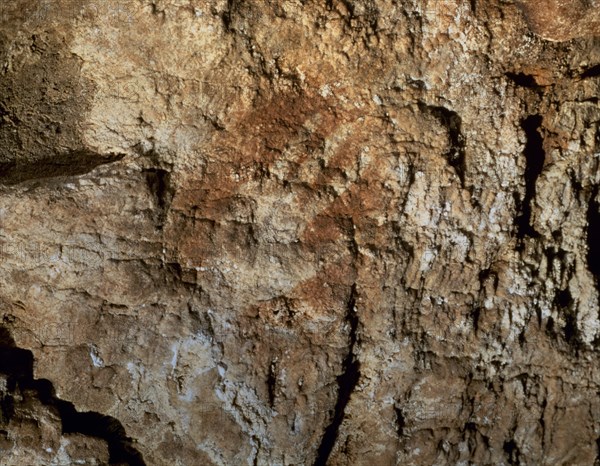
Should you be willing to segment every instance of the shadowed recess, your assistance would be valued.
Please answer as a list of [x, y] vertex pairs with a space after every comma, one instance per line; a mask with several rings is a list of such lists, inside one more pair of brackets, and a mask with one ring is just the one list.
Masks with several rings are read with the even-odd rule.
[[12, 185], [31, 180], [40, 180], [64, 177], [71, 177], [85, 174], [91, 171], [98, 166], [120, 160], [125, 156], [121, 154], [117, 154], [101, 155], [91, 151], [85, 150], [79, 150], [70, 152], [61, 156], [35, 161], [28, 160], [24, 161], [15, 160], [0, 163], [0, 184], [8, 185]]
[[583, 79], [592, 78], [600, 76], [600, 64], [598, 64], [588, 68], [581, 74], [581, 78]]
[[524, 174], [525, 182], [525, 193], [521, 202], [518, 203], [519, 211], [515, 221], [518, 239], [522, 240], [526, 237], [539, 237], [538, 233], [531, 224], [531, 217], [532, 213], [531, 202], [535, 198], [536, 190], [536, 182], [543, 169], [545, 158], [545, 152], [543, 148], [543, 140], [540, 130], [543, 120], [541, 115], [530, 115], [521, 121], [521, 126], [525, 133], [527, 139], [524, 150], [526, 166]]
[[[0, 373], [6, 375], [8, 380], [7, 391], [12, 392], [17, 386], [21, 390], [29, 390], [34, 392], [43, 404], [55, 408], [61, 419], [63, 433], [78, 433], [102, 439], [107, 442], [110, 456], [110, 464], [117, 465], [142, 466], [146, 465], [141, 454], [134, 446], [134, 441], [126, 435], [125, 429], [117, 419], [95, 412], [78, 412], [72, 403], [57, 398], [52, 383], [45, 379], [33, 379], [33, 366], [34, 360], [32, 352], [17, 347], [9, 331], [4, 327], [0, 327]], [[0, 405], [0, 421], [9, 422], [14, 412], [14, 401], [10, 395], [3, 399]]]
[[600, 205], [597, 199], [599, 190], [598, 186], [596, 186], [591, 193], [587, 213], [587, 221], [588, 225], [587, 236], [587, 246], [588, 252], [587, 256], [588, 268], [595, 278], [597, 283], [600, 279]]

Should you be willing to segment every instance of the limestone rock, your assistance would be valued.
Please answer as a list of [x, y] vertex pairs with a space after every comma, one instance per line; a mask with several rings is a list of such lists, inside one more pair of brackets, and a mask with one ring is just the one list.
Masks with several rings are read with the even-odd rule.
[[0, 3], [0, 374], [0, 464], [288, 465], [553, 464], [595, 465], [600, 461], [600, 324], [599, 320], [600, 234], [600, 38], [599, 1], [413, 0], [267, 0], [17, 0]]

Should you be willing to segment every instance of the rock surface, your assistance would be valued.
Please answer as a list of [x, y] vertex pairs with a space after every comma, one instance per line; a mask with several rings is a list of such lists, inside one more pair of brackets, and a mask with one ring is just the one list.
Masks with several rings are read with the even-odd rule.
[[600, 235], [600, 3], [596, 0], [402, 0], [264, 0], [17, 0], [0, 3], [0, 408], [0, 463], [10, 465], [52, 464], [243, 465], [600, 464], [600, 323], [599, 319]]

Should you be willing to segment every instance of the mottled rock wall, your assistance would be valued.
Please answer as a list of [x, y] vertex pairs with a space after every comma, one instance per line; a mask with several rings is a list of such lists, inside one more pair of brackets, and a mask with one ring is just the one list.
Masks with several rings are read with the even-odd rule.
[[50, 464], [259, 465], [600, 464], [600, 320], [599, 316], [600, 238], [600, 24], [598, 0], [327, 0], [14, 0], [0, 3], [0, 463], [10, 465]]

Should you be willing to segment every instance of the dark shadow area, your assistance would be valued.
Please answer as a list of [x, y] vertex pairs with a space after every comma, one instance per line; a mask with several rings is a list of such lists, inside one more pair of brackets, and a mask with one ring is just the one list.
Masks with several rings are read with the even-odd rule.
[[396, 424], [397, 434], [399, 438], [401, 438], [405, 435], [404, 430], [406, 426], [406, 420], [403, 412], [401, 408], [397, 407], [394, 408], [394, 409], [396, 417]]
[[517, 86], [526, 88], [531, 89], [539, 90], [542, 86], [537, 83], [534, 76], [526, 74], [521, 72], [519, 73], [508, 72], [504, 75]]
[[541, 115], [531, 115], [521, 121], [521, 126], [525, 133], [527, 140], [524, 150], [526, 165], [524, 174], [525, 182], [525, 193], [522, 200], [518, 204], [518, 214], [515, 220], [515, 224], [517, 228], [517, 238], [522, 241], [526, 237], [539, 237], [538, 233], [531, 224], [531, 203], [536, 194], [536, 183], [538, 178], [542, 172], [545, 160], [545, 152], [543, 148], [543, 140], [540, 130], [543, 120]]
[[[587, 219], [587, 262], [590, 273], [594, 276], [596, 289], [600, 295], [600, 204], [598, 201], [599, 187], [595, 186], [591, 192], [586, 215]], [[594, 340], [594, 347], [600, 347], [600, 336]], [[599, 305], [600, 303], [600, 296], [599, 297]]]
[[167, 215], [173, 196], [170, 181], [170, 173], [166, 170], [158, 168], [152, 168], [144, 170], [147, 186], [155, 201], [157, 218], [156, 219], [159, 229], [162, 229], [167, 217]]
[[587, 234], [587, 257], [588, 269], [594, 276], [597, 286], [600, 279], [600, 205], [597, 200], [599, 188], [596, 186], [591, 193], [587, 211], [587, 221], [588, 225]]
[[102, 439], [107, 442], [110, 456], [110, 464], [136, 466], [146, 466], [140, 452], [135, 449], [133, 440], [127, 436], [122, 424], [116, 419], [96, 412], [77, 412], [72, 403], [57, 398], [52, 383], [46, 379], [33, 379], [33, 355], [30, 351], [18, 348], [8, 330], [0, 325], [0, 372], [7, 377], [7, 387], [8, 393], [0, 402], [0, 421], [7, 424], [14, 414], [15, 401], [10, 394], [17, 388], [22, 391], [27, 390], [35, 393], [40, 402], [57, 410], [61, 420], [63, 433], [78, 433]]
[[585, 70], [581, 75], [581, 79], [584, 79], [596, 77], [600, 76], [600, 64], [597, 64]]
[[12, 185], [31, 180], [41, 180], [64, 177], [69, 177], [86, 174], [98, 166], [120, 160], [125, 156], [118, 154], [112, 154], [105, 156], [89, 151], [80, 150], [54, 158], [35, 161], [28, 160], [24, 161], [15, 160], [0, 163], [0, 184], [8, 185]]
[[508, 464], [513, 465], [519, 465], [520, 463], [519, 457], [520, 455], [519, 449], [515, 441], [511, 439], [511, 440], [504, 442], [503, 448], [508, 458]]

